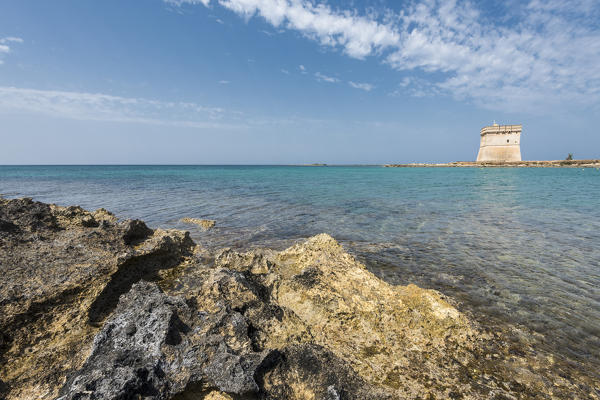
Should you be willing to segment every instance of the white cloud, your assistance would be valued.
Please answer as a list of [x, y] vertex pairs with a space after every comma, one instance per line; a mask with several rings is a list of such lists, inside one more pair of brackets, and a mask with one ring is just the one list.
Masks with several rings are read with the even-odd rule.
[[[11, 52], [11, 47], [8, 45], [11, 43], [23, 43], [23, 39], [22, 39], [18, 37], [3, 37], [5, 38], [0, 38], [0, 57], [7, 54]], [[4, 60], [0, 58], [0, 65], [4, 64]]]
[[280, 71], [285, 74], [288, 75], [291, 73], [289, 71], [285, 69], [281, 69]]
[[[326, 5], [317, 4], [304, 0], [219, 0], [219, 4], [247, 18], [258, 15], [264, 18], [275, 27], [285, 26], [289, 29], [297, 30], [327, 46], [341, 46], [347, 54], [353, 57], [361, 58], [392, 44], [398, 39], [398, 34], [391, 28], [368, 18], [348, 13], [336, 12]], [[187, 2], [197, 3], [197, 0], [179, 0], [180, 3]]]
[[366, 83], [357, 83], [352, 81], [348, 81], [349, 85], [354, 88], [359, 89], [366, 91], [370, 91], [375, 88], [374, 87], [372, 84]]
[[523, 9], [519, 20], [508, 25], [495, 26], [467, 3], [452, 1], [441, 4], [436, 2], [416, 5], [406, 13], [402, 22], [414, 28], [406, 34], [396, 50], [387, 56], [385, 60], [396, 69], [405, 70], [419, 69], [424, 71], [443, 74], [443, 78], [435, 82], [437, 88], [449, 93], [460, 99], [469, 99], [484, 107], [511, 111], [534, 110], [563, 102], [576, 102], [583, 104], [600, 101], [600, 72], [591, 66], [600, 63], [600, 35], [598, 31], [581, 26], [577, 27], [567, 17], [540, 8], [533, 2]]
[[[348, 56], [360, 59], [373, 55], [396, 70], [411, 72], [424, 77], [441, 92], [491, 108], [511, 111], [528, 109], [533, 110], [559, 104], [600, 104], [600, 35], [600, 3], [596, 0], [574, 0], [570, 2], [555, 0], [535, 0], [497, 5], [506, 8], [503, 14], [490, 15], [467, 0], [440, 0], [412, 1], [399, 12], [384, 10], [380, 17], [371, 12], [363, 15], [356, 9], [335, 9], [325, 3], [316, 3], [310, 0], [212, 0], [247, 19], [257, 16], [263, 18], [274, 27], [295, 30], [326, 47], [339, 48]], [[209, 0], [177, 0], [177, 4], [188, 3], [210, 5]]]
[[176, 6], [180, 6], [185, 3], [194, 5], [201, 4], [202, 4], [207, 7], [209, 6], [210, 0], [164, 0], [165, 2]]
[[238, 113], [228, 113], [224, 109], [216, 107], [207, 107], [188, 102], [171, 102], [159, 101], [141, 98], [131, 98], [94, 93], [31, 89], [10, 87], [0, 87], [0, 110], [9, 111], [23, 111], [71, 119], [122, 122], [126, 122], [207, 128], [236, 128], [235, 123], [241, 123]]
[[18, 37], [3, 37], [5, 38], [0, 38], [0, 44], [11, 43], [11, 42], [18, 43], [23, 43], [23, 39]]
[[340, 81], [338, 78], [328, 76], [323, 74], [319, 72], [316, 72], [315, 75], [318, 81], [323, 81], [331, 83], [336, 83]]
[[217, 83], [222, 84], [228, 84], [231, 82], [227, 80], [221, 80]]

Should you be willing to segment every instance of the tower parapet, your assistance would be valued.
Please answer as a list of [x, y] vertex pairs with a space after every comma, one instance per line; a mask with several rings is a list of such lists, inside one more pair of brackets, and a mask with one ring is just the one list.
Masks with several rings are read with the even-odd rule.
[[477, 162], [490, 161], [521, 161], [520, 141], [520, 137], [522, 129], [522, 125], [502, 125], [494, 124], [490, 126], [483, 127], [480, 132], [481, 138], [480, 147], [477, 158]]

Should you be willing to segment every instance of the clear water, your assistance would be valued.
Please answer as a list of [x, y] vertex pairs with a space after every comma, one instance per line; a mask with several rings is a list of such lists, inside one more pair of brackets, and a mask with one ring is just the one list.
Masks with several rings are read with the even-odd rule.
[[[243, 249], [258, 246], [282, 248], [299, 239], [323, 232], [330, 233], [377, 274], [391, 283], [412, 283], [439, 290], [457, 300], [462, 308], [484, 322], [514, 324], [535, 333], [540, 349], [556, 354], [597, 376], [600, 369], [600, 171], [595, 169], [472, 168], [299, 167], [279, 166], [0, 166], [0, 193], [7, 197], [31, 196], [37, 200], [65, 205], [77, 204], [89, 209], [105, 207], [123, 218], [141, 218], [154, 227], [172, 227], [189, 230], [198, 243], [211, 247], [229, 246]], [[180, 223], [179, 218], [187, 217], [216, 219], [217, 227], [207, 232]]]

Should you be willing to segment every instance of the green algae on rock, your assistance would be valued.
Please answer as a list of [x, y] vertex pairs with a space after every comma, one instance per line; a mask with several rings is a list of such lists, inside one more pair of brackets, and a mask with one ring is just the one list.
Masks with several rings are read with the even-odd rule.
[[244, 398], [287, 399], [423, 399], [598, 398], [598, 383], [589, 377], [569, 376], [557, 368], [554, 360], [536, 358], [534, 350], [515, 348], [500, 334], [490, 334], [455, 308], [441, 293], [413, 286], [393, 286], [381, 281], [345, 251], [333, 238], [323, 233], [280, 252], [267, 249], [241, 253], [226, 249], [213, 253], [194, 244], [187, 233], [174, 230], [152, 230], [140, 221], [118, 221], [104, 209], [92, 213], [77, 207], [58, 207], [26, 199], [0, 200], [0, 333], [0, 398], [12, 399], [221, 399]]

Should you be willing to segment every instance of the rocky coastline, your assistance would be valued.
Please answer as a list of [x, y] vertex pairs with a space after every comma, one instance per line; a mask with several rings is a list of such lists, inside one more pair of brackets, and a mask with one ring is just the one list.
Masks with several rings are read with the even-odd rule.
[[214, 251], [197, 246], [185, 231], [150, 229], [142, 220], [119, 220], [104, 208], [91, 212], [76, 206], [62, 207], [25, 199], [0, 200], [0, 399], [28, 399], [368, 399], [599, 399], [598, 382], [592, 377], [566, 373], [559, 360], [538, 354], [533, 348], [515, 346], [502, 332], [491, 331], [473, 321], [440, 292], [413, 286], [392, 286], [377, 278], [327, 234], [316, 235], [283, 251], [264, 249], [242, 253], [229, 249]]

